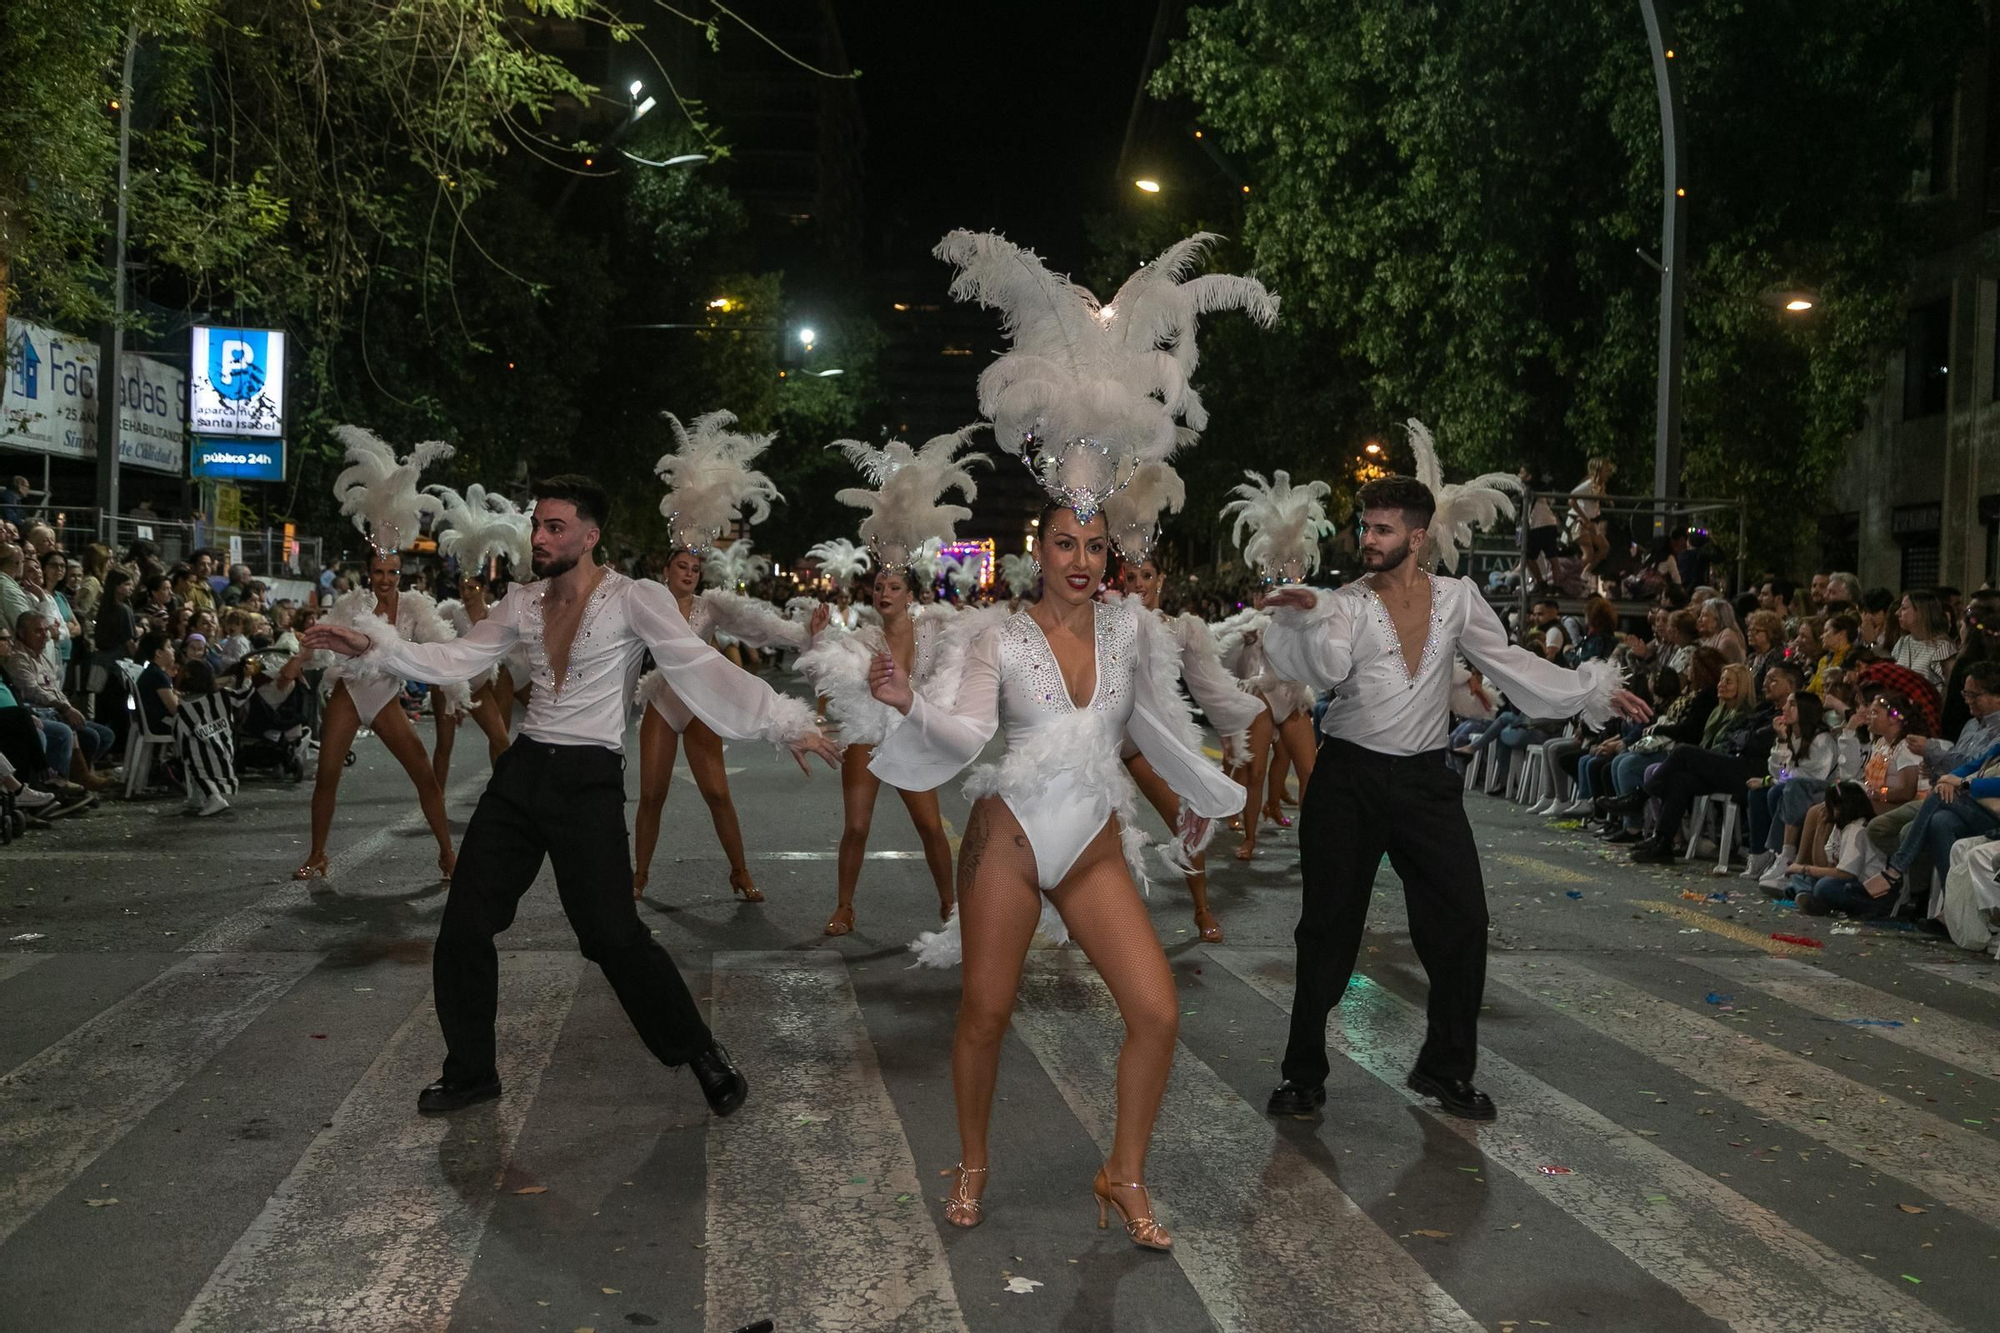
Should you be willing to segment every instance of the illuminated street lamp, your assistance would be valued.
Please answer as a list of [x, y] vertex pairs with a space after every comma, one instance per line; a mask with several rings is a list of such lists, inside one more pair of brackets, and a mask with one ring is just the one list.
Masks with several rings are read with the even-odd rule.
[[1134, 185], [1143, 192], [1151, 194], [1160, 193], [1161, 187], [1158, 181], [1148, 178], [1140, 178], [1134, 181]]

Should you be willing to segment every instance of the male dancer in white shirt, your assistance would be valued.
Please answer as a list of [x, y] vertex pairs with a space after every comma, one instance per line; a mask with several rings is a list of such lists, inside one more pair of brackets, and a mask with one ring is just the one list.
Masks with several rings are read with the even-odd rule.
[[643, 651], [650, 650], [677, 697], [716, 732], [731, 739], [766, 738], [788, 748], [803, 768], [808, 751], [837, 764], [838, 749], [811, 726], [811, 709], [730, 663], [692, 633], [666, 586], [629, 579], [594, 560], [608, 503], [602, 487], [571, 474], [539, 483], [532, 530], [532, 569], [541, 581], [513, 592], [467, 635], [442, 643], [371, 642], [362, 631], [321, 623], [306, 633], [304, 647], [367, 656], [406, 678], [445, 683], [471, 679], [502, 660], [517, 643], [527, 648], [535, 686], [519, 738], [500, 756], [464, 837], [434, 952], [434, 999], [448, 1049], [443, 1074], [417, 1098], [420, 1113], [447, 1113], [500, 1095], [494, 1036], [498, 983], [497, 934], [506, 929], [546, 857], [553, 861], [561, 902], [586, 956], [600, 965], [645, 1044], [666, 1065], [690, 1064], [715, 1115], [726, 1116], [742, 1104], [748, 1086], [710, 1032], [675, 965], [636, 914], [625, 823], [622, 746], [630, 681]]
[[1325, 1103], [1325, 1021], [1351, 980], [1379, 862], [1385, 852], [1403, 884], [1412, 944], [1430, 980], [1427, 1037], [1407, 1085], [1463, 1118], [1490, 1120], [1494, 1103], [1473, 1085], [1477, 1016], [1483, 993], [1488, 920], [1476, 847], [1462, 805], [1462, 784], [1446, 763], [1453, 660], [1461, 654], [1528, 716], [1582, 716], [1598, 725], [1615, 713], [1643, 721], [1651, 712], [1605, 660], [1569, 672], [1506, 640], [1504, 627], [1470, 580], [1430, 576], [1423, 556], [1436, 497], [1416, 479], [1394, 476], [1360, 488], [1362, 579], [1331, 592], [1289, 586], [1266, 600], [1275, 617], [1263, 643], [1277, 675], [1338, 691], [1324, 714], [1319, 756], [1299, 820], [1304, 907], [1295, 934], [1297, 976], [1282, 1082], [1268, 1100], [1271, 1114], [1306, 1114]]

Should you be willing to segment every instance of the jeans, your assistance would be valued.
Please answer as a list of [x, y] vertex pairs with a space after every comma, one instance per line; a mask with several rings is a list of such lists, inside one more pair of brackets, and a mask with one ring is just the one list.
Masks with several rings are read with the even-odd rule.
[[1879, 897], [1871, 897], [1860, 880], [1845, 876], [1826, 877], [1814, 880], [1804, 874], [1791, 877], [1791, 883], [1799, 895], [1809, 892], [1819, 905], [1831, 912], [1844, 913], [1859, 919], [1885, 919], [1893, 908], [1897, 895], [1892, 892]]
[[76, 735], [66, 723], [49, 716], [41, 716], [42, 743], [49, 771], [60, 778], [68, 778], [77, 740]]
[[[1639, 753], [1627, 750], [1615, 757], [1610, 767], [1612, 794], [1622, 797], [1640, 789], [1647, 770], [1661, 762], [1664, 756], [1658, 753]], [[1639, 815], [1627, 815], [1624, 820], [1625, 828], [1636, 830], [1642, 824]]]
[[[1802, 824], [1811, 806], [1823, 797], [1828, 784], [1824, 780], [1807, 777], [1795, 777], [1764, 789], [1767, 805], [1765, 816], [1768, 824], [1763, 845], [1766, 850], [1780, 853], [1785, 845], [1784, 832], [1786, 827]], [[1757, 811], [1753, 798], [1752, 811], [1753, 836], [1749, 846], [1755, 848], [1760, 844], [1755, 836]]]
[[2000, 828], [2000, 818], [1964, 792], [1947, 804], [1934, 793], [1924, 801], [1888, 865], [1898, 872], [1907, 874], [1920, 855], [1929, 854], [1933, 874], [1943, 874], [1951, 865], [1951, 848], [1960, 839], [1988, 834]]

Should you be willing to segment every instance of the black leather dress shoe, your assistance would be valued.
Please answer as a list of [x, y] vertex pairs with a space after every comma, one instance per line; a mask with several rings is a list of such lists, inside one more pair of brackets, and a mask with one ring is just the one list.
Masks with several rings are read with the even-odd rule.
[[444, 1114], [454, 1112], [478, 1103], [499, 1098], [502, 1091], [501, 1081], [496, 1073], [486, 1079], [467, 1083], [452, 1083], [442, 1078], [423, 1089], [418, 1097], [418, 1110], [420, 1114]]
[[690, 1060], [689, 1065], [699, 1083], [712, 1112], [719, 1117], [727, 1117], [742, 1105], [747, 1094], [747, 1080], [731, 1063], [725, 1049], [717, 1043]]
[[1674, 862], [1679, 858], [1672, 844], [1653, 838], [1633, 845], [1630, 855], [1631, 861], [1636, 864], [1668, 864]]
[[1608, 798], [1599, 798], [1596, 803], [1597, 809], [1607, 814], [1627, 814], [1636, 813], [1643, 808], [1649, 798], [1642, 787], [1624, 795]]
[[1407, 1079], [1407, 1086], [1421, 1095], [1437, 1099], [1445, 1111], [1453, 1115], [1472, 1120], [1489, 1121], [1496, 1119], [1498, 1111], [1488, 1096], [1463, 1079], [1442, 1079], [1414, 1070]]
[[1324, 1105], [1327, 1097], [1323, 1085], [1306, 1086], [1286, 1079], [1270, 1095], [1267, 1105], [1267, 1112], [1274, 1115], [1307, 1115]]

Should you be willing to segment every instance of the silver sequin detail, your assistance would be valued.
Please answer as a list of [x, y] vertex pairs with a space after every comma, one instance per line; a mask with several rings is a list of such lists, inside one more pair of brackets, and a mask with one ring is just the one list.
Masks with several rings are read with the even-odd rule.
[[1096, 611], [1097, 686], [1091, 707], [1098, 712], [1115, 711], [1130, 693], [1137, 645], [1137, 623], [1135, 614], [1099, 604]]
[[706, 599], [697, 593], [692, 600], [687, 619], [691, 631], [699, 638], [712, 646], [714, 641], [714, 615]]
[[1003, 678], [1026, 680], [1030, 702], [1043, 711], [1057, 714], [1073, 710], [1057, 664], [1042, 632], [1026, 613], [1022, 612], [1009, 617], [1004, 623], [999, 633], [1000, 665]]
[[[592, 635], [593, 626], [598, 614], [616, 583], [623, 580], [623, 576], [612, 570], [607, 570], [586, 605], [571, 645], [564, 684], [575, 677], [578, 655]], [[532, 672], [537, 682], [555, 695], [561, 694], [554, 678], [551, 656], [546, 644], [545, 603], [546, 588], [529, 603], [532, 626], [531, 641], [540, 647], [539, 662], [535, 662], [536, 654], [531, 651]]]
[[[1425, 641], [1416, 670], [1405, 675], [1406, 689], [1415, 690], [1437, 660], [1443, 643], [1440, 631], [1448, 616], [1446, 593], [1456, 585], [1449, 583], [1441, 586], [1435, 576], [1425, 575], [1430, 583], [1432, 604], [1430, 620]], [[1400, 668], [1403, 664], [1402, 645], [1393, 621], [1384, 602], [1371, 584], [1363, 581], [1362, 585], [1374, 607], [1376, 620], [1381, 630], [1386, 649]]]

